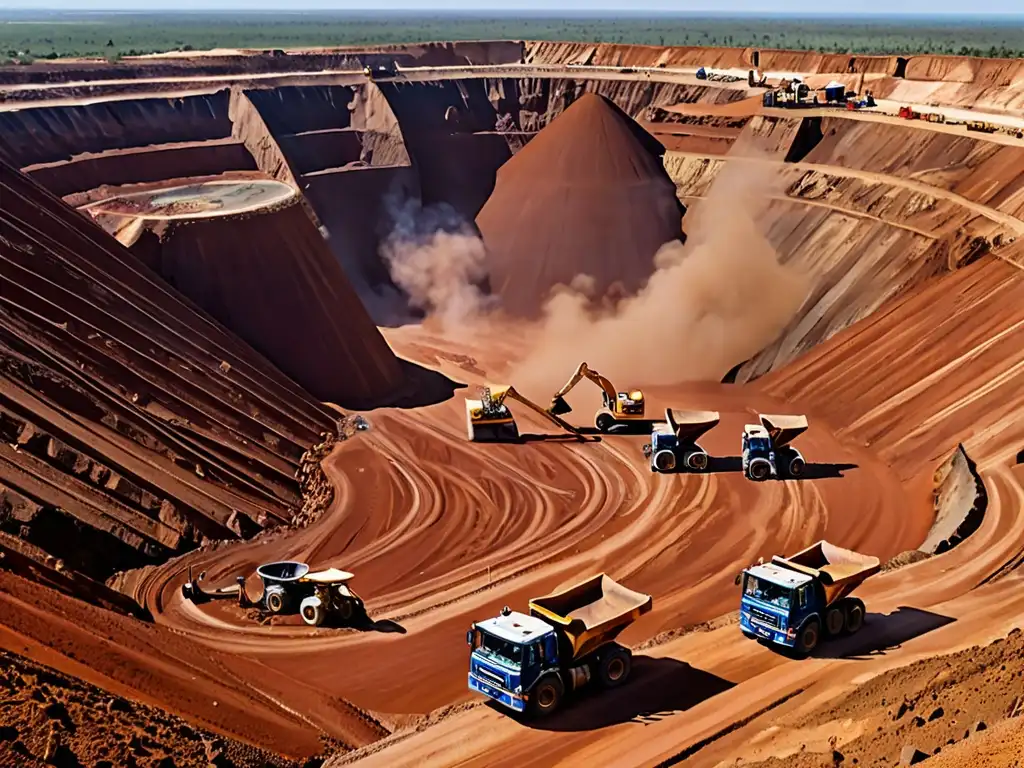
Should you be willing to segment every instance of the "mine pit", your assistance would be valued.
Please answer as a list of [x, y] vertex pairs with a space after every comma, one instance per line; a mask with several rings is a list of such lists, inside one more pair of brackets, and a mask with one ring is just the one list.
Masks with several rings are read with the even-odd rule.
[[[836, 751], [870, 764], [905, 747], [964, 750], [981, 739], [970, 723], [1016, 718], [1019, 670], [1003, 651], [1019, 647], [1021, 536], [1021, 372], [1024, 343], [1024, 207], [1019, 196], [1024, 147], [1010, 132], [969, 130], [952, 118], [969, 107], [986, 120], [1018, 121], [1020, 63], [777, 51], [497, 41], [318, 52], [211, 54], [0, 71], [0, 497], [0, 668], [15, 716], [0, 729], [0, 762], [21, 750], [116, 762], [133, 750], [253, 765], [547, 765], [553, 760], [626, 764], [782, 764], [806, 745], [796, 765], [830, 764]], [[517, 721], [467, 687], [467, 631], [491, 621], [524, 633], [572, 623], [588, 641], [615, 640], [619, 667], [575, 643], [563, 710], [544, 722]], [[856, 602], [823, 602], [823, 640], [805, 658], [743, 638], [741, 571], [787, 567], [826, 587], [857, 556], [886, 565], [856, 585]], [[815, 87], [835, 80], [876, 94], [878, 108], [765, 107], [764, 93], [797, 74]], [[275, 560], [310, 565], [280, 599], [296, 603], [279, 617], [265, 598], [236, 609], [230, 587]], [[604, 573], [611, 585], [608, 612], [553, 618], [529, 607]], [[924, 723], [888, 715], [900, 706], [884, 678], [900, 668]], [[843, 561], [804, 571], [771, 560], [808, 552], [821, 540]], [[517, 439], [500, 445], [471, 442], [473, 419], [516, 426]], [[897, 109], [935, 98], [949, 120], [906, 120]], [[752, 439], [765, 431], [774, 469], [751, 473]], [[102, 749], [88, 712], [100, 708], [118, 742]], [[345, 588], [365, 603], [366, 621], [345, 623]], [[672, 471], [653, 471], [654, 442], [672, 443]], [[837, 716], [884, 737], [832, 733]], [[315, 599], [334, 606], [337, 621], [316, 623]], [[643, 429], [604, 429], [604, 410]], [[397, 73], [365, 76], [362, 67], [398, 63]], [[701, 80], [698, 66], [742, 74]], [[763, 88], [747, 81], [750, 69], [772, 74]], [[979, 679], [1000, 695], [964, 694]], [[970, 647], [990, 665], [971, 673]], [[764, 602], [761, 623], [785, 612]], [[188, 599], [192, 579], [210, 600]]]

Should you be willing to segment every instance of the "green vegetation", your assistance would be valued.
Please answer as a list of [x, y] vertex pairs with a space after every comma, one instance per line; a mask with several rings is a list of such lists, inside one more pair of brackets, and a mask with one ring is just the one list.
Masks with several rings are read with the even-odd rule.
[[141, 14], [29, 12], [0, 12], [0, 56], [19, 62], [74, 56], [109, 58], [175, 50], [185, 51], [215, 48], [278, 48], [399, 43], [437, 40], [532, 39], [684, 46], [750, 46], [836, 52], [907, 54], [912, 53], [952, 54], [1011, 58], [1024, 57], [1024, 18], [989, 19], [833, 18], [691, 16], [627, 17], [613, 18], [480, 16], [316, 13], [298, 14], [221, 13]]

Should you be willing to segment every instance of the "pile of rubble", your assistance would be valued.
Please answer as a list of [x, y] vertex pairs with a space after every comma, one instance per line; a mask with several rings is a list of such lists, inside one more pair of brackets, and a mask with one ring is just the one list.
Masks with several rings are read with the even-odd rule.
[[302, 455], [299, 466], [295, 476], [299, 483], [303, 501], [302, 507], [293, 519], [293, 526], [304, 527], [315, 521], [333, 501], [334, 489], [324, 472], [321, 465], [323, 460], [331, 453], [337, 442], [347, 440], [358, 431], [364, 431], [369, 428], [368, 422], [360, 416], [354, 415], [339, 419], [336, 426], [336, 434], [324, 432], [320, 433], [321, 440]]

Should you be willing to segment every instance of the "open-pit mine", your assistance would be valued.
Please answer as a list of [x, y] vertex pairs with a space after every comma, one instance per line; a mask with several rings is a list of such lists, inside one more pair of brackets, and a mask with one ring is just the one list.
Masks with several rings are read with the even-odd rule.
[[1021, 755], [1024, 489], [1024, 62], [955, 57], [826, 55], [786, 51], [513, 42], [480, 42], [305, 51], [252, 51], [11, 65], [0, 76], [0, 764], [24, 766], [787, 766], [1009, 766]]

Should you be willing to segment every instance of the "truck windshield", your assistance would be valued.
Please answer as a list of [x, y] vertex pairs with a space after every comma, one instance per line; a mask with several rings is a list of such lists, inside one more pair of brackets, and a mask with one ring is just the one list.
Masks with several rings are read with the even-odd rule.
[[768, 452], [770, 449], [769, 439], [761, 437], [755, 437], [749, 439], [749, 448], [753, 451]]
[[745, 594], [759, 600], [770, 603], [782, 609], [789, 609], [791, 605], [791, 590], [765, 580], [761, 580], [748, 574], [746, 578]]
[[521, 666], [523, 653], [523, 646], [508, 641], [481, 631], [481, 642], [478, 650], [485, 656], [496, 659], [517, 668]]

